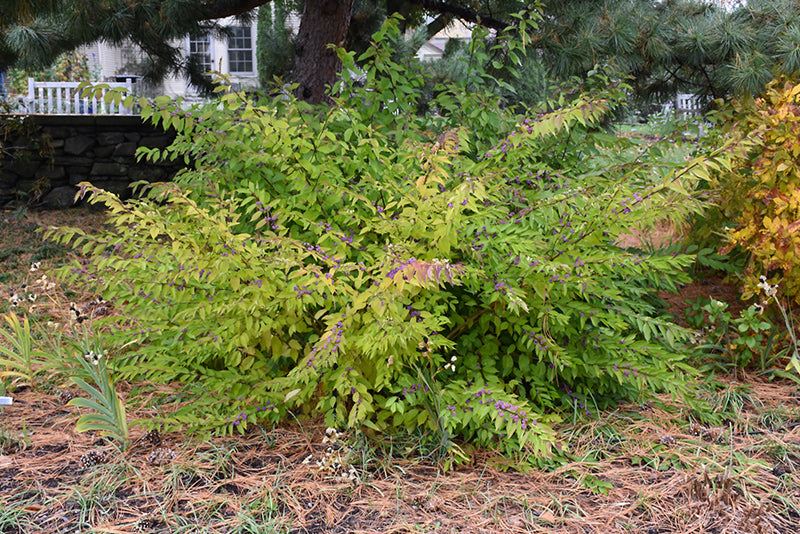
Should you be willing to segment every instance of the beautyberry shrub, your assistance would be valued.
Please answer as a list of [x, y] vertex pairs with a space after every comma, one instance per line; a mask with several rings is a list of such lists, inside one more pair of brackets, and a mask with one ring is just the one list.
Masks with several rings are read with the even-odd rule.
[[[585, 85], [586, 91], [527, 117], [503, 107], [500, 82], [479, 72], [470, 75], [471, 92], [455, 85], [438, 87], [433, 106], [438, 114], [416, 115], [422, 69], [393, 61], [391, 43], [401, 35], [392, 20], [375, 37], [374, 45], [359, 58], [340, 50], [346, 69], [327, 106], [313, 108], [286, 95], [258, 101], [244, 94], [226, 93], [210, 104], [186, 108], [163, 97], [141, 102], [144, 118], [177, 130], [177, 140], [165, 150], [143, 150], [143, 158], [184, 158], [192, 164], [171, 183], [146, 186], [140, 198], [126, 202], [84, 183], [82, 192], [109, 207], [111, 230], [96, 236], [61, 228], [55, 235], [94, 255], [89, 265], [74, 265], [67, 278], [88, 280], [124, 310], [109, 336], [128, 351], [114, 363], [125, 377], [182, 382], [195, 400], [164, 417], [168, 428], [227, 431], [303, 413], [323, 415], [330, 426], [360, 427], [379, 433], [421, 431], [445, 444], [458, 437], [511, 454], [526, 450], [534, 457], [548, 456], [556, 436], [553, 427], [565, 412], [585, 413], [654, 392], [687, 393], [687, 366], [681, 347], [687, 334], [662, 313], [655, 291], [675, 290], [691, 257], [625, 249], [617, 244], [619, 234], [697, 209], [681, 185], [701, 163], [677, 171], [662, 163], [655, 149], [627, 158], [624, 144], [596, 127], [624, 98], [627, 87], [600, 73]], [[475, 41], [472, 54], [490, 57], [484, 41]], [[352, 72], [366, 72], [364, 80], [353, 80]]]

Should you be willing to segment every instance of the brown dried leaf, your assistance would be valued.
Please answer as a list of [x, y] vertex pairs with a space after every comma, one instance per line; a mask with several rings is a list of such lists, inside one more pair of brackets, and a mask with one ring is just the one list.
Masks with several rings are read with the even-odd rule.
[[547, 522], [556, 522], [557, 520], [556, 516], [550, 511], [550, 510], [546, 509], [540, 513], [538, 517], [540, 519]]

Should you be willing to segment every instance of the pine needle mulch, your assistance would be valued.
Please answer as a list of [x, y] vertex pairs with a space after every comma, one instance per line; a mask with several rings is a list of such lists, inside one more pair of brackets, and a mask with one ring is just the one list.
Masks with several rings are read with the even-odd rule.
[[[800, 436], [798, 391], [796, 385], [754, 382], [736, 420], [720, 427], [689, 423], [681, 407], [652, 404], [625, 406], [587, 422], [560, 429], [572, 461], [548, 470], [504, 471], [504, 461], [488, 451], [473, 451], [473, 463], [445, 472], [433, 461], [410, 454], [392, 458], [348, 435], [328, 444], [323, 427], [312, 422], [201, 442], [176, 434], [152, 437], [135, 427], [136, 444], [123, 454], [98, 436], [74, 432], [77, 408], [64, 406], [64, 397], [32, 390], [16, 392], [14, 405], [0, 413], [3, 451], [0, 457], [0, 532], [280, 532], [303, 533], [413, 533], [424, 532], [499, 533], [543, 532], [552, 533], [638, 532], [645, 533], [794, 533], [800, 516]], [[762, 427], [766, 414], [780, 415], [783, 427], [772, 431]], [[730, 392], [742, 389], [743, 384], [729, 383]], [[130, 418], [151, 416], [146, 409]], [[94, 465], [87, 458], [106, 456]]]

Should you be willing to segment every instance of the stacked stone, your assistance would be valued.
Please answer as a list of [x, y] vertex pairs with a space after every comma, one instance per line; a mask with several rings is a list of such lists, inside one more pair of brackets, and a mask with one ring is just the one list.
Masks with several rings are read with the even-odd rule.
[[15, 147], [32, 147], [29, 151], [12, 150], [10, 154], [0, 154], [0, 207], [7, 206], [21, 199], [49, 207], [60, 208], [72, 206], [78, 183], [86, 181], [126, 198], [130, 195], [130, 183], [142, 180], [157, 182], [171, 179], [183, 163], [172, 162], [153, 163], [146, 161], [137, 162], [135, 154], [139, 147], [164, 148], [174, 140], [174, 132], [166, 132], [142, 121], [138, 116], [123, 116], [31, 115], [28, 119], [34, 121], [39, 139], [13, 139], [9, 145]]

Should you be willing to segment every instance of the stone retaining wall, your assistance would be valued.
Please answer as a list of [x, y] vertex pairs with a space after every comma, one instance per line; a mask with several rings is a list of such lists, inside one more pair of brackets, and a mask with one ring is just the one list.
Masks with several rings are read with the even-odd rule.
[[[163, 163], [137, 162], [135, 154], [138, 147], [164, 148], [172, 142], [175, 134], [155, 127], [136, 116], [48, 115], [29, 115], [25, 128], [15, 130], [4, 140], [0, 135], [0, 208], [20, 200], [52, 207], [67, 207], [73, 204], [77, 184], [84, 181], [126, 197], [130, 195], [130, 183], [142, 180], [154, 182], [170, 180], [182, 165], [174, 162]], [[0, 115], [0, 132], [4, 121], [12, 117]]]

